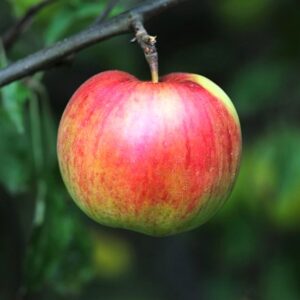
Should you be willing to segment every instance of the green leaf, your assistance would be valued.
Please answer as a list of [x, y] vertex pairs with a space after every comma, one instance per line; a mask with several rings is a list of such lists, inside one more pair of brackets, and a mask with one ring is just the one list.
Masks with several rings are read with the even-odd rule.
[[57, 13], [53, 18], [47, 28], [45, 32], [45, 41], [46, 45], [52, 44], [54, 42], [63, 37], [71, 26], [74, 20], [74, 17], [71, 10], [70, 10], [65, 9], [58, 12]]
[[269, 300], [282, 300], [280, 299], [297, 300], [300, 296], [299, 285], [297, 281], [297, 270], [295, 273], [294, 266], [294, 262], [290, 260], [288, 256], [281, 256], [273, 258], [264, 269], [268, 269], [262, 274], [261, 285], [262, 286], [261, 293], [262, 299]]
[[16, 0], [9, 0], [10, 3], [13, 9], [13, 13], [14, 13], [16, 17], [20, 17], [21, 16], [31, 7], [39, 3], [42, 0], [24, 0], [20, 1]]
[[[52, 15], [49, 19], [45, 33], [45, 41], [47, 45], [51, 44], [60, 39], [87, 26], [93, 22], [93, 20], [97, 18], [106, 7], [106, 2], [85, 2], [83, 6], [81, 2], [73, 4], [73, 6], [69, 5], [62, 5], [56, 9], [56, 13]], [[114, 8], [110, 14], [110, 17], [119, 13], [123, 10], [123, 6], [120, 4]]]
[[23, 109], [25, 104], [28, 99], [29, 94], [29, 90], [24, 85], [19, 82], [15, 82], [6, 86], [1, 89], [2, 103], [4, 110], [8, 115], [11, 120], [19, 133], [24, 133], [24, 113]]
[[220, 1], [216, 1], [215, 6], [216, 11], [218, 12], [219, 18], [224, 20], [228, 24], [232, 26], [238, 30], [249, 30], [249, 28], [261, 26], [262, 22], [266, 20], [269, 15], [272, 8], [273, 2], [272, 0], [253, 0], [249, 1], [231, 0], [222, 0]]
[[240, 173], [232, 196], [228, 203], [222, 211], [221, 215], [229, 221], [233, 213], [239, 216], [239, 209], [242, 207], [247, 210], [247, 214], [252, 213], [256, 218], [260, 215], [263, 219], [268, 221], [273, 226], [282, 230], [300, 230], [300, 158], [299, 154], [300, 144], [300, 134], [298, 129], [292, 126], [286, 127], [278, 127], [264, 133], [253, 145], [249, 145], [244, 152], [242, 160]]
[[27, 291], [37, 291], [46, 286], [51, 286], [51, 289], [62, 294], [79, 291], [83, 285], [91, 279], [93, 275], [93, 268], [90, 257], [90, 240], [89, 235], [76, 216], [68, 206], [66, 202], [67, 197], [63, 189], [51, 179], [47, 181], [48, 189], [48, 193], [46, 197], [46, 203], [44, 219], [43, 223], [39, 226], [34, 226], [32, 236], [26, 256], [24, 271], [25, 287]]
[[236, 74], [236, 78], [233, 82], [230, 93], [232, 98], [236, 100], [235, 103], [237, 110], [242, 116], [246, 116], [256, 114], [261, 110], [270, 107], [274, 107], [274, 104], [282, 100], [282, 92], [288, 78], [287, 74], [288, 70], [284, 64], [273, 62], [256, 62], [244, 67]]
[[[6, 112], [10, 119], [16, 127], [17, 131], [20, 133], [24, 133], [24, 115], [23, 108], [25, 103], [28, 98], [29, 94], [29, 89], [24, 85], [20, 82], [17, 81], [1, 88], [0, 91], [0, 96], [2, 100], [2, 106], [5, 112]], [[3, 46], [0, 40], [0, 67], [5, 67], [7, 64], [7, 60]]]
[[32, 176], [32, 165], [30, 159], [30, 151], [29, 153], [30, 146], [28, 142], [28, 136], [25, 134], [19, 135], [9, 120], [7, 115], [2, 111], [0, 114], [0, 140], [2, 141], [0, 144], [0, 183], [12, 194], [18, 194], [26, 191], [29, 185], [30, 179]]
[[44, 162], [45, 169], [49, 172], [57, 165], [56, 143], [57, 139], [57, 124], [54, 117], [50, 106], [48, 97], [46, 89], [42, 86], [41, 86], [39, 94], [41, 101], [41, 123], [43, 135], [43, 139], [44, 157], [46, 158]]

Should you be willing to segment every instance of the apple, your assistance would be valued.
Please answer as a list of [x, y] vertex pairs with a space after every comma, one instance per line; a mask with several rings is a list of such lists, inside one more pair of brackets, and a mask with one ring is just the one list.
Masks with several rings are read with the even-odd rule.
[[79, 87], [70, 100], [64, 112], [59, 126], [57, 148], [59, 164], [62, 176], [70, 195], [81, 209], [91, 218], [104, 225], [132, 230], [154, 236], [167, 236], [195, 228], [212, 217], [225, 201], [230, 193], [237, 175], [241, 152], [241, 133], [239, 119], [233, 104], [221, 88], [203, 76], [185, 73], [174, 73], [163, 77], [158, 83], [142, 81], [127, 73], [119, 71], [106, 71], [93, 76]]

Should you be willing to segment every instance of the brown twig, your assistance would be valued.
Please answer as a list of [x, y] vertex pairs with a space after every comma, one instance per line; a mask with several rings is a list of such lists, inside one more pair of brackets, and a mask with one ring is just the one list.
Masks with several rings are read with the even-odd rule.
[[5, 32], [2, 38], [3, 45], [6, 50], [10, 49], [20, 35], [29, 27], [32, 22], [34, 17], [44, 8], [50, 4], [55, 3], [53, 2], [57, 0], [44, 0], [39, 3], [29, 8], [29, 10], [10, 28]]
[[0, 87], [4, 85], [32, 74], [34, 73], [48, 68], [69, 55], [77, 52], [91, 45], [114, 36], [129, 32], [132, 26], [132, 16], [140, 16], [144, 21], [175, 5], [186, 0], [149, 0], [142, 2], [141, 5], [106, 21], [102, 23], [86, 29], [49, 47], [39, 51], [12, 64], [7, 67], [0, 70]]
[[135, 34], [135, 38], [131, 41], [137, 41], [139, 45], [140, 45], [144, 52], [145, 57], [149, 65], [151, 74], [152, 80], [153, 83], [157, 83], [159, 79], [158, 72], [158, 55], [157, 50], [155, 45], [156, 43], [156, 36], [153, 36], [149, 35], [143, 25], [141, 17], [133, 15], [132, 18], [132, 26], [134, 30]]

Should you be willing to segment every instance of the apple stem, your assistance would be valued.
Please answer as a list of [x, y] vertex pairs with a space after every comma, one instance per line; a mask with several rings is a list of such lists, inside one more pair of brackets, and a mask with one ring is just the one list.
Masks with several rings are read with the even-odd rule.
[[159, 81], [158, 70], [158, 55], [157, 50], [155, 45], [156, 43], [156, 36], [152, 36], [148, 34], [145, 28], [144, 28], [142, 20], [140, 16], [131, 16], [131, 22], [135, 33], [135, 37], [132, 39], [132, 43], [133, 42], [137, 41], [139, 45], [140, 45], [144, 52], [145, 57], [149, 65], [152, 79], [153, 84], [154, 83], [158, 83]]

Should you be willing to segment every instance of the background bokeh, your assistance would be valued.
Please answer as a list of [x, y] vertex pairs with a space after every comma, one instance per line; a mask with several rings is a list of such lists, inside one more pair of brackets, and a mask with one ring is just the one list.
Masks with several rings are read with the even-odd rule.
[[[0, 300], [23, 299], [47, 299], [164, 300], [174, 299], [237, 300], [259, 299], [266, 300], [300, 300], [300, 33], [300, 2], [296, 0], [200, 0], [190, 0], [151, 19], [146, 25], [149, 33], [157, 35], [161, 75], [175, 71], [193, 72], [207, 76], [224, 88], [232, 99], [240, 116], [243, 133], [243, 154], [240, 173], [234, 191], [227, 203], [213, 219], [196, 230], [168, 238], [153, 238], [129, 231], [106, 228], [88, 219], [69, 198], [58, 171], [56, 152], [56, 133], [59, 119], [71, 95], [80, 84], [92, 75], [103, 70], [116, 69], [127, 71], [143, 79], [149, 79], [149, 72], [142, 52], [136, 44], [129, 43], [132, 35], [118, 36], [88, 48], [56, 67], [0, 89]], [[58, 0], [38, 15], [31, 26], [6, 53], [2, 49], [0, 62], [2, 67], [9, 63], [80, 30], [91, 24], [107, 3], [103, 0]], [[4, 33], [37, 0], [1, 0], [0, 5], [0, 33]], [[142, 1], [119, 1], [111, 15], [117, 14]]]

